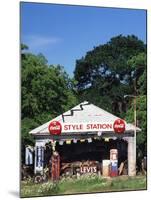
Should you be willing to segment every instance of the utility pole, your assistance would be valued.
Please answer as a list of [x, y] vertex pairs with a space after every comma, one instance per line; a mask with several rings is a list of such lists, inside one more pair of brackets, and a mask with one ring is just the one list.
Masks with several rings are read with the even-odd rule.
[[[127, 152], [130, 154], [134, 153], [133, 154], [133, 156], [131, 155], [129, 155], [133, 157], [132, 165], [131, 174], [131, 175], [135, 176], [136, 174], [136, 132], [137, 120], [136, 116], [137, 118], [136, 111], [136, 96], [137, 98], [136, 93], [136, 79], [135, 77], [134, 84], [134, 91], [135, 95], [124, 95], [124, 98], [128, 97], [132, 97], [133, 98], [133, 102], [134, 116], [134, 133], [133, 146], [132, 144], [133, 148], [130, 148], [132, 149], [130, 150], [134, 152]], [[131, 167], [129, 164], [130, 168], [131, 168]]]

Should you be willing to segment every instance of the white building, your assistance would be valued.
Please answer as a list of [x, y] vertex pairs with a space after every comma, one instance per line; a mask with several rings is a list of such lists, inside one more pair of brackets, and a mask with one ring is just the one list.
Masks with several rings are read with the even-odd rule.
[[[62, 114], [48, 122], [36, 128], [29, 133], [35, 137], [35, 173], [43, 171], [44, 147], [49, 141], [53, 145], [56, 143], [63, 146], [64, 143], [75, 143], [80, 140], [81, 141], [87, 140], [87, 146], [89, 149], [89, 143], [94, 139], [99, 139], [101, 144], [101, 140], [108, 140], [110, 139], [116, 141], [122, 140], [127, 142], [127, 149], [128, 171], [128, 176], [132, 176], [136, 175], [136, 132], [140, 131], [140, 129], [131, 124], [125, 123], [127, 122], [123, 120], [125, 124], [125, 128], [124, 132], [120, 133], [116, 133], [114, 128], [114, 124], [119, 118], [108, 112], [94, 105], [87, 102], [83, 102], [70, 110]], [[52, 121], [56, 121], [61, 124], [62, 130], [60, 135], [52, 135], [49, 130], [49, 126]]]

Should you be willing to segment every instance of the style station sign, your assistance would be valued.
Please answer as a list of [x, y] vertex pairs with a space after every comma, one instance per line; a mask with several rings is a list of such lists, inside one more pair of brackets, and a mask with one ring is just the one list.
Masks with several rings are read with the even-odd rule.
[[118, 119], [114, 121], [114, 123], [81, 123], [62, 123], [62, 124], [58, 121], [53, 121], [49, 124], [48, 128], [49, 132], [53, 135], [60, 135], [62, 131], [63, 132], [67, 133], [72, 132], [80, 132], [103, 131], [114, 131], [116, 133], [120, 134], [124, 132], [126, 127], [125, 124], [124, 120], [120, 119]]

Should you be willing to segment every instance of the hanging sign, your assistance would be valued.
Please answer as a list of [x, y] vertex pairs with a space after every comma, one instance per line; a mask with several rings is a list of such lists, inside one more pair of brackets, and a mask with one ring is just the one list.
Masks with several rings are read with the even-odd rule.
[[53, 135], [60, 135], [62, 130], [62, 127], [60, 122], [58, 121], [54, 121], [50, 122], [50, 123], [48, 127], [49, 132]]
[[113, 125], [113, 126], [115, 133], [122, 134], [120, 133], [124, 133], [125, 129], [125, 124], [124, 120], [121, 119], [117, 119], [117, 121], [116, 119]]

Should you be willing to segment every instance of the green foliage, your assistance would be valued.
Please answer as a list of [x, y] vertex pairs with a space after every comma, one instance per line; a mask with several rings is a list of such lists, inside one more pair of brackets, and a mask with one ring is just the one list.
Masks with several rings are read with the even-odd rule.
[[28, 46], [24, 44], [21, 44], [21, 50], [28, 50]]
[[32, 137], [29, 133], [29, 131], [36, 127], [37, 125], [37, 124], [34, 119], [27, 118], [23, 118], [25, 119], [22, 119], [21, 124], [22, 122], [21, 126], [22, 138], [22, 144], [34, 144], [33, 138]]
[[147, 90], [147, 60], [146, 53], [140, 53], [138, 54], [127, 61], [128, 66], [132, 68], [135, 72], [136, 82], [136, 87], [138, 94], [146, 94]]
[[68, 99], [69, 99], [73, 100], [69, 103], [75, 105], [75, 103], [76, 99], [71, 95], [73, 95], [73, 91], [72, 90], [68, 91], [69, 90], [69, 86], [70, 80], [67, 75], [60, 66], [47, 66], [45, 62], [41, 57], [30, 54], [26, 55], [26, 59], [22, 64], [22, 118], [26, 117], [27, 116], [31, 118], [32, 118], [38, 115], [43, 112], [48, 112], [54, 115], [60, 114], [64, 111], [64, 107], [68, 107]]
[[[91, 99], [90, 101], [103, 108], [108, 110], [121, 117], [123, 113], [118, 109], [112, 110], [112, 103], [116, 102], [121, 103], [124, 108], [125, 101], [122, 97], [126, 94], [134, 94], [134, 75], [141, 76], [143, 72], [143, 62], [145, 59], [145, 54], [146, 48], [143, 42], [133, 35], [129, 36], [125, 36], [119, 35], [119, 36], [111, 38], [111, 40], [105, 44], [101, 45], [86, 53], [85, 57], [83, 57], [79, 60], [76, 61], [76, 67], [74, 72], [75, 78], [77, 81], [77, 88], [80, 99]], [[141, 63], [140, 67], [138, 67], [136, 75], [136, 66], [138, 62]], [[140, 85], [144, 79], [145, 74], [141, 79], [138, 84]], [[137, 62], [133, 63], [137, 58]], [[144, 89], [142, 86], [142, 90]]]
[[[146, 55], [145, 53], [141, 53], [137, 55], [128, 60], [128, 65], [132, 67], [135, 71], [136, 85], [136, 96], [137, 94], [136, 103], [136, 109], [137, 117], [136, 115], [137, 121], [137, 126], [141, 128], [141, 133], [140, 131], [137, 135], [137, 153], [142, 155], [146, 155], [147, 153], [147, 95], [147, 60]], [[127, 119], [129, 122], [133, 122], [134, 116], [133, 111], [134, 113], [133, 100], [127, 114]]]
[[145, 176], [127, 177], [129, 176], [115, 177], [113, 179], [109, 179], [100, 177], [99, 178], [97, 174], [96, 176], [81, 176], [79, 179], [73, 178], [62, 180], [61, 180], [56, 184], [54, 184], [50, 181], [46, 183], [37, 184], [24, 182], [21, 183], [21, 197], [41, 196], [54, 195], [72, 194], [85, 193], [106, 192], [120, 191], [137, 190], [145, 190], [146, 188], [146, 178]]
[[77, 104], [77, 100], [76, 93], [74, 87], [74, 80], [70, 79], [66, 72], [64, 71], [63, 67], [59, 66], [48, 65], [45, 58], [42, 54], [36, 55], [29, 53], [22, 52], [21, 69], [21, 107], [22, 129], [22, 141], [24, 145], [34, 142], [32, 138], [29, 134], [29, 131], [46, 122], [69, 109]]
[[146, 131], [147, 133], [146, 122], [147, 121], [146, 114], [147, 77], [146, 45], [134, 35], [128, 36], [124, 36], [120, 35], [110, 39], [110, 41], [103, 45], [96, 47], [92, 50], [87, 52], [85, 56], [80, 59], [76, 61], [76, 67], [74, 73], [77, 84], [78, 98], [79, 96], [80, 101], [87, 100], [122, 118], [126, 118], [129, 122], [133, 123], [134, 114], [133, 103], [133, 98], [128, 98], [124, 99], [124, 95], [138, 95], [137, 104], [137, 119], [139, 122], [139, 127], [143, 130], [137, 136], [137, 148], [145, 154], [146, 152]]
[[[136, 99], [136, 113], [137, 125], [140, 129], [141, 127], [141, 132], [138, 132], [137, 135], [137, 153], [145, 156], [146, 154], [147, 156], [147, 104], [146, 95], [142, 96], [138, 96]], [[134, 100], [131, 105], [131, 108], [127, 111], [126, 120], [126, 121], [130, 123], [134, 123]]]
[[98, 77], [102, 81], [108, 82], [108, 85], [117, 84], [119, 84], [121, 80], [122, 81], [129, 83], [131, 80], [131, 72], [133, 69], [128, 66], [127, 61], [128, 60], [132, 57], [137, 55], [138, 53], [145, 52], [145, 46], [142, 41], [141, 41], [135, 36], [130, 36], [124, 37], [126, 36], [119, 35], [119, 36], [111, 38], [111, 40], [105, 44], [94, 48], [92, 51], [87, 52], [86, 56], [81, 58], [81, 59], [76, 61], [76, 66], [74, 74], [75, 74], [75, 78], [78, 82], [77, 86], [78, 86], [79, 89], [84, 89], [88, 87], [89, 87], [89, 85], [93, 86]]

